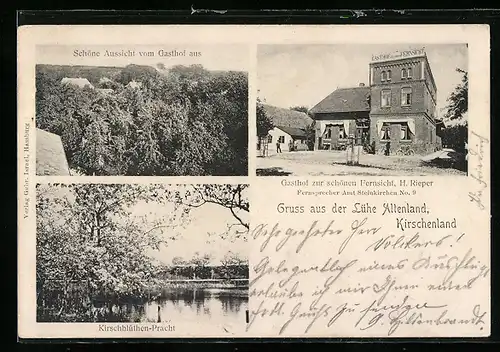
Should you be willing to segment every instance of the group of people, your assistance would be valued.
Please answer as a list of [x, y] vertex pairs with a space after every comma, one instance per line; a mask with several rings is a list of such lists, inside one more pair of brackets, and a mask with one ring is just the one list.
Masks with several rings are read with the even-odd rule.
[[[277, 153], [282, 153], [281, 147], [281, 143], [279, 141], [277, 142], [276, 143], [276, 149]], [[289, 146], [289, 151], [293, 151], [295, 150], [295, 146], [293, 141], [291, 140], [290, 139]]]

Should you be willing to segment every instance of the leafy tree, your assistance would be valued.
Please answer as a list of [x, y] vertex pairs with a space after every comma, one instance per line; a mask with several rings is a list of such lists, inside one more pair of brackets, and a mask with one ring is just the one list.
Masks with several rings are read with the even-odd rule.
[[[184, 213], [169, 214], [165, 217], [156, 220], [144, 221], [133, 216], [130, 209], [140, 202], [162, 201], [158, 196], [157, 186], [120, 184], [114, 185], [81, 184], [75, 185], [37, 185], [37, 265], [36, 269], [38, 302], [40, 308], [55, 306], [58, 312], [49, 319], [61, 320], [73, 314], [84, 320], [96, 320], [91, 314], [89, 303], [97, 296], [114, 296], [118, 299], [133, 297], [139, 298], [144, 297], [150, 288], [157, 284], [156, 278], [161, 268], [150, 255], [150, 250], [158, 250], [165, 241], [175, 240], [175, 235], [166, 236], [177, 224], [182, 224], [186, 218]], [[52, 292], [58, 292], [59, 299], [51, 299]]]
[[172, 265], [177, 266], [186, 265], [187, 263], [182, 257], [178, 256], [177, 256], [172, 259]]
[[305, 113], [306, 114], [308, 114], [309, 110], [306, 106], [292, 106], [294, 107], [290, 107], [290, 110], [292, 110]]
[[100, 79], [96, 86], [98, 88], [105, 89], [109, 89], [118, 90], [123, 87], [120, 84], [120, 83], [114, 81], [106, 77], [104, 77]]
[[444, 128], [442, 136], [442, 142], [443, 146], [447, 148], [451, 148], [461, 153], [466, 153], [465, 144], [468, 139], [468, 129], [467, 125], [457, 125], [453, 126], [449, 126]]
[[123, 157], [126, 150], [126, 137], [132, 120], [120, 107], [117, 101], [111, 97], [106, 95], [102, 95], [88, 105], [85, 117], [88, 123], [83, 131], [80, 147], [74, 154], [73, 163], [76, 168], [86, 174], [104, 175], [115, 174], [124, 174], [127, 170], [127, 166]]
[[263, 104], [261, 103], [259, 99], [257, 99], [256, 115], [257, 127], [257, 136], [260, 138], [268, 137], [267, 136], [270, 130], [274, 128], [274, 125], [272, 120], [271, 117], [266, 114]]
[[[452, 121], [454, 120], [458, 120], [464, 117], [468, 110], [468, 73], [465, 71], [457, 68], [456, 71], [462, 74], [462, 78], [461, 83], [456, 86], [454, 90], [447, 99], [448, 103], [444, 117]], [[442, 141], [443, 145], [449, 148], [452, 148], [459, 152], [464, 153], [466, 152], [465, 146], [466, 146], [468, 139], [468, 122], [464, 120], [464, 123], [452, 126], [446, 126], [442, 132]]]
[[223, 175], [239, 174], [240, 175], [247, 174], [248, 164], [248, 79], [246, 74], [239, 72], [227, 72], [229, 73], [215, 75], [209, 80], [208, 89], [213, 112], [213, 116], [218, 116], [220, 120], [219, 124], [214, 124], [213, 117], [206, 120], [206, 124], [211, 126], [210, 132], [210, 136], [217, 136], [216, 130], [221, 126], [221, 133], [216, 146], [220, 152], [215, 152], [215, 157], [213, 161], [213, 165], [212, 174]]
[[249, 202], [244, 190], [248, 189], [248, 184], [229, 185], [231, 184], [218, 185], [207, 184], [205, 185], [192, 185], [193, 191], [186, 194], [186, 199], [183, 204], [193, 207], [199, 207], [208, 203], [219, 205], [229, 210], [237, 222], [235, 223], [242, 226], [248, 230], [250, 227], [245, 215], [248, 215], [249, 211]]
[[119, 76], [118, 80], [121, 84], [126, 85], [132, 81], [138, 81], [146, 84], [157, 79], [160, 75], [156, 69], [150, 66], [138, 65], [133, 64], [129, 64], [122, 70]]
[[221, 261], [221, 265], [225, 266], [240, 265], [248, 265], [248, 259], [244, 258], [241, 258], [239, 254], [229, 251], [223, 258]]
[[189, 262], [189, 263], [199, 267], [204, 267], [208, 266], [212, 258], [210, 254], [206, 254], [202, 255], [198, 252], [196, 252], [192, 259]]
[[448, 104], [446, 108], [445, 118], [452, 120], [458, 119], [462, 117], [468, 110], [468, 73], [461, 69], [457, 68], [456, 71], [462, 74], [462, 79], [460, 84], [456, 86], [454, 91], [450, 95], [447, 100]]
[[64, 146], [67, 157], [71, 160], [80, 147], [84, 127], [88, 124], [86, 117], [90, 103], [95, 97], [95, 92], [89, 89], [83, 89], [69, 85], [61, 86], [59, 81], [47, 74], [38, 74], [36, 81], [36, 121], [37, 127], [51, 132], [60, 135]]
[[176, 76], [182, 80], [186, 80], [186, 82], [197, 81], [206, 79], [208, 75], [208, 71], [204, 69], [203, 65], [196, 64], [188, 66], [180, 65], [175, 65], [169, 69], [170, 74]]
[[315, 139], [316, 138], [315, 133], [315, 121], [313, 121], [310, 125], [306, 126], [305, 132], [306, 136], [306, 139], [309, 151], [314, 149]]
[[248, 258], [241, 258], [239, 254], [229, 251], [223, 258], [221, 261], [221, 267], [220, 271], [222, 276], [228, 278], [234, 278], [238, 276], [241, 267], [248, 267]]

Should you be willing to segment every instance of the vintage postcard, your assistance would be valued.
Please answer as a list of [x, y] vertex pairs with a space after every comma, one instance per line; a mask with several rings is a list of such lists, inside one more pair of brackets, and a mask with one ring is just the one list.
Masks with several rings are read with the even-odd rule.
[[490, 286], [490, 41], [488, 25], [282, 26], [233, 25], [159, 26], [20, 26], [18, 44], [18, 244], [18, 322], [20, 338], [288, 338], [487, 337], [491, 331]]

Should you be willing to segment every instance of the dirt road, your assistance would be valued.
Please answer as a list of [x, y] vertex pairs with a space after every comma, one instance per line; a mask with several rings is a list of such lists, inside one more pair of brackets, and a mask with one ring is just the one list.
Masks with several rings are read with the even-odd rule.
[[460, 176], [461, 175], [466, 176], [466, 173], [455, 169], [447, 169], [427, 166], [422, 164], [419, 156], [387, 156], [364, 154], [360, 155], [360, 164], [356, 166], [346, 165], [346, 151], [306, 151], [302, 152], [291, 152], [271, 155], [267, 157], [257, 157], [257, 175], [262, 176], [313, 176], [346, 175], [399, 176], [451, 175]]

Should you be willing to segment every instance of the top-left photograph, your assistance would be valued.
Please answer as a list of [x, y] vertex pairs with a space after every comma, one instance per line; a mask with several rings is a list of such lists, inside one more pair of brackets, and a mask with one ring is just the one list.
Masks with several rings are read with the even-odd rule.
[[248, 78], [249, 54], [247, 45], [170, 45], [162, 46], [96, 46], [88, 47], [64, 45], [37, 46], [35, 75], [36, 83], [35, 105], [36, 135], [36, 174], [42, 176], [248, 176]]

